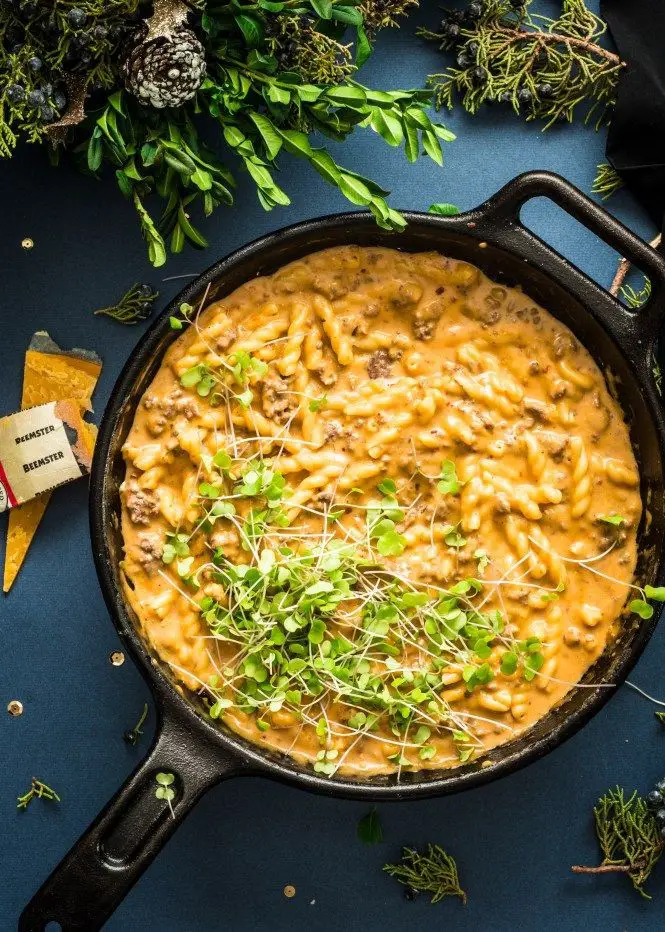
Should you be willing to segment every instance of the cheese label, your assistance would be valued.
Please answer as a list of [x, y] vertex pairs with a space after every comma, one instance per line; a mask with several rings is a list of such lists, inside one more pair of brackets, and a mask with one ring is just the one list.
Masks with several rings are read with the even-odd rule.
[[34, 498], [39, 494], [78, 478], [89, 471], [91, 463], [90, 449], [85, 432], [86, 425], [81, 416], [78, 403], [72, 399], [51, 402], [21, 411], [0, 420], [0, 511], [15, 507]]

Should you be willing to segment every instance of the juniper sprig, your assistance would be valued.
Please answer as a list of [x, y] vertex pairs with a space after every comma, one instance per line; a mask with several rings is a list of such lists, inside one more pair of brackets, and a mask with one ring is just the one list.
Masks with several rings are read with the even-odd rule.
[[386, 864], [383, 869], [401, 883], [405, 885], [412, 896], [422, 892], [430, 894], [432, 904], [436, 903], [448, 896], [458, 896], [465, 905], [468, 898], [460, 886], [456, 861], [438, 845], [429, 844], [426, 851], [422, 853], [414, 849], [404, 847], [401, 861], [395, 864]]
[[623, 179], [619, 173], [608, 163], [600, 163], [597, 167], [597, 172], [591, 189], [592, 193], [600, 195], [602, 200], [606, 200], [623, 187], [624, 183]]
[[603, 857], [601, 864], [593, 867], [573, 866], [572, 871], [576, 873], [601, 874], [606, 873], [625, 873], [631, 881], [635, 890], [646, 899], [651, 898], [644, 889], [644, 885], [662, 854], [665, 845], [653, 812], [646, 801], [635, 792], [626, 800], [624, 790], [619, 786], [602, 795], [594, 809], [596, 833]]
[[543, 120], [546, 128], [558, 121], [572, 122], [578, 107], [585, 112], [585, 122], [593, 119], [597, 128], [607, 121], [614, 102], [618, 78], [624, 65], [618, 55], [601, 45], [600, 40], [606, 29], [605, 23], [588, 9], [584, 0], [563, 0], [561, 14], [556, 20], [529, 12], [531, 0], [519, 4], [509, 0], [475, 0], [463, 11], [450, 11], [437, 30], [421, 29], [419, 34], [438, 43], [441, 50], [455, 53], [455, 63], [442, 72], [430, 76], [438, 105], [452, 108], [457, 97], [470, 113], [476, 113], [482, 104], [506, 103], [527, 120]]

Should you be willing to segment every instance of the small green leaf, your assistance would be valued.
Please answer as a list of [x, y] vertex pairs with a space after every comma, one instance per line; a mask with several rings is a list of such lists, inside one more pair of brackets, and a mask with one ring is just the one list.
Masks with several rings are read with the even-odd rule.
[[460, 212], [459, 208], [452, 204], [446, 203], [433, 203], [428, 209], [428, 213], [429, 213], [441, 216], [453, 216], [459, 214]]
[[357, 834], [359, 839], [366, 844], [377, 844], [383, 842], [383, 832], [381, 823], [376, 809], [372, 808], [365, 816], [360, 819], [357, 825]]
[[626, 523], [626, 519], [622, 516], [617, 514], [609, 514], [607, 515], [598, 515], [598, 520], [604, 523], [619, 527], [621, 525]]
[[248, 46], [253, 49], [258, 47], [262, 44], [264, 37], [263, 27], [261, 21], [251, 16], [244, 14], [236, 14], [234, 18], [246, 41]]
[[652, 617], [655, 609], [642, 599], [635, 599], [630, 602], [629, 606], [629, 610], [644, 619], [648, 619]]
[[455, 463], [450, 460], [444, 460], [441, 465], [439, 480], [437, 484], [438, 491], [444, 494], [450, 494], [454, 495], [458, 494], [461, 488], [461, 483], [457, 476]]
[[333, 10], [333, 5], [332, 0], [309, 0], [313, 9], [321, 19], [328, 20], [331, 18]]
[[665, 602], [665, 587], [654, 587], [650, 585], [646, 585], [644, 588], [645, 594], [647, 598], [656, 601], [661, 602]]

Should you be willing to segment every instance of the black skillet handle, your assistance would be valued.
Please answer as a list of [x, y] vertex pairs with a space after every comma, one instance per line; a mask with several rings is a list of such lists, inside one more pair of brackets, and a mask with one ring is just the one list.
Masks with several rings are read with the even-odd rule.
[[[244, 765], [231, 757], [224, 759], [219, 750], [206, 752], [205, 744], [189, 734], [185, 724], [168, 719], [162, 724], [149, 754], [54, 870], [25, 908], [19, 920], [18, 932], [43, 932], [50, 922], [57, 921], [64, 932], [94, 932], [102, 927], [181, 822], [204, 793], [219, 781], [235, 775], [244, 770]], [[161, 772], [173, 774], [175, 795], [170, 808], [168, 801], [155, 797], [156, 775]]]
[[[520, 210], [527, 201], [536, 197], [547, 197], [576, 219], [648, 276], [652, 284], [651, 297], [639, 309], [631, 310], [615, 299], [619, 312], [653, 343], [657, 336], [656, 326], [665, 316], [665, 260], [659, 253], [565, 179], [554, 173], [541, 171], [524, 173], [512, 180], [478, 209], [481, 216], [478, 232], [487, 231], [488, 238], [495, 229], [503, 242], [510, 238], [527, 261], [546, 267], [552, 249], [520, 222]], [[608, 292], [589, 279], [571, 265], [570, 272], [585, 289], [591, 284], [607, 297]]]

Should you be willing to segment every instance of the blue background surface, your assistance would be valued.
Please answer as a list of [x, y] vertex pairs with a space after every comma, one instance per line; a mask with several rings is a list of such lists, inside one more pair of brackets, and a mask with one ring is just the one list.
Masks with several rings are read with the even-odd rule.
[[[598, 795], [615, 783], [645, 791], [665, 772], [665, 734], [645, 700], [624, 687], [581, 733], [538, 763], [502, 781], [456, 797], [380, 806], [385, 843], [367, 848], [356, 839], [356, 822], [368, 810], [365, 804], [316, 797], [255, 778], [223, 784], [205, 797], [110, 921], [107, 929], [176, 932], [211, 930], [414, 930], [430, 922], [454, 930], [604, 930], [655, 930], [665, 928], [665, 867], [658, 868], [649, 886], [654, 902], [642, 901], [620, 877], [574, 878], [569, 865], [598, 860], [590, 811]], [[23, 905], [147, 750], [149, 733], [137, 749], [124, 744], [121, 734], [136, 721], [149, 692], [130, 661], [115, 669], [107, 657], [120, 645], [101, 598], [90, 553], [85, 484], [79, 483], [56, 492], [18, 580], [0, 611], [0, 931], [12, 930]], [[221, 209], [205, 226], [212, 245], [204, 256], [191, 251], [171, 259], [165, 271], [150, 268], [131, 207], [119, 195], [112, 180], [97, 184], [66, 167], [54, 172], [42, 152], [29, 148], [0, 169], [0, 416], [18, 408], [24, 350], [34, 330], [44, 328], [62, 345], [95, 348], [105, 361], [94, 404], [100, 415], [119, 370], [143, 328], [125, 328], [91, 315], [92, 308], [113, 302], [133, 280], [151, 281], [169, 299], [183, 282], [162, 282], [163, 277], [195, 272], [250, 239], [297, 220], [349, 208], [340, 195], [299, 164], [285, 159], [280, 181], [293, 198], [292, 208], [266, 215], [242, 178], [235, 210]], [[597, 163], [603, 160], [604, 136], [582, 126], [559, 127], [544, 134], [497, 108], [472, 119], [459, 109], [445, 119], [459, 139], [446, 147], [444, 169], [424, 160], [413, 166], [366, 130], [346, 145], [342, 160], [392, 189], [394, 205], [424, 210], [432, 201], [450, 201], [465, 209], [475, 206], [516, 174], [527, 169], [553, 169], [589, 192]], [[417, 846], [438, 841], [456, 857], [469, 905], [450, 900], [432, 908], [425, 897], [406, 903], [396, 882], [380, 872], [383, 862], [398, 859], [402, 844]], [[414, 36], [417, 22], [436, 23], [441, 13], [426, 1], [400, 32], [384, 34], [362, 80], [377, 87], [415, 86], [441, 67], [441, 56]], [[523, 217], [546, 239], [604, 285], [611, 281], [618, 257], [552, 205], [534, 203]], [[665, 697], [662, 659], [665, 627], [661, 626], [631, 678], [647, 690]], [[15, 811], [15, 797], [26, 790], [33, 774], [54, 786], [63, 798], [59, 807], [37, 801], [24, 813]], [[646, 217], [623, 191], [610, 201], [609, 209], [645, 238], [654, 235]], [[24, 702], [25, 714], [14, 720], [3, 709], [14, 697]], [[26, 235], [35, 239], [35, 248], [25, 252], [19, 244]], [[293, 900], [282, 895], [286, 883], [297, 887]]]

